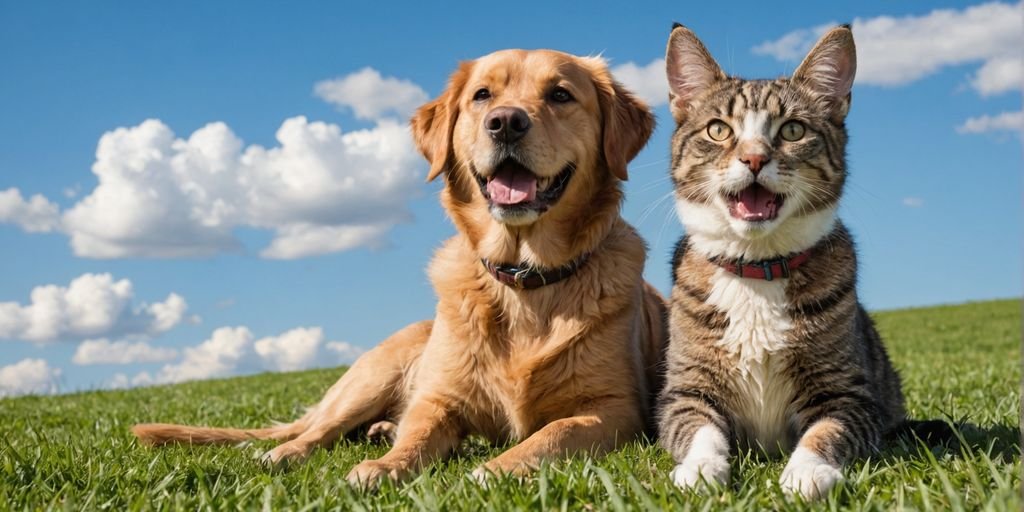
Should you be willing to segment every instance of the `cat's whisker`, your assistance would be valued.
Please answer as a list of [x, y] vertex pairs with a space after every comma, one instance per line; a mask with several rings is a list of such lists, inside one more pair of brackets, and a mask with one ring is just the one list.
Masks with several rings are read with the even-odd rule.
[[670, 159], [664, 158], [659, 160], [648, 162], [642, 164], [636, 165], [630, 165], [628, 170], [634, 170], [647, 168], [653, 166], [666, 164]]
[[674, 195], [674, 192], [668, 192], [660, 197], [644, 209], [637, 223], [638, 226], [642, 226], [647, 218], [655, 211], [664, 204], [667, 199], [671, 199]]

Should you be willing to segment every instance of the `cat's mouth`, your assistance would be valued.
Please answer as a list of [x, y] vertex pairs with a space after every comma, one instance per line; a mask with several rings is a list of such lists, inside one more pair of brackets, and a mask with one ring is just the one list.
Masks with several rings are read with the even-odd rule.
[[775, 220], [784, 202], [784, 196], [775, 193], [759, 184], [755, 183], [737, 193], [725, 196], [729, 209], [730, 215], [734, 218], [748, 222], [761, 222]]

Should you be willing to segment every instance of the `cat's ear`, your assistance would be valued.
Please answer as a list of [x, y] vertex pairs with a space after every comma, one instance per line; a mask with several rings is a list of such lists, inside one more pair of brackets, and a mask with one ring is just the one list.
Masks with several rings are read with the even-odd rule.
[[836, 115], [844, 117], [848, 111], [856, 69], [856, 53], [853, 35], [848, 24], [831, 29], [819, 40], [794, 73], [792, 80], [806, 86], [829, 99], [831, 104], [836, 106]]
[[725, 74], [706, 48], [692, 31], [677, 22], [673, 27], [666, 50], [666, 68], [669, 85], [669, 98], [670, 110], [678, 123], [685, 118], [689, 108], [700, 94], [717, 81], [727, 79]]

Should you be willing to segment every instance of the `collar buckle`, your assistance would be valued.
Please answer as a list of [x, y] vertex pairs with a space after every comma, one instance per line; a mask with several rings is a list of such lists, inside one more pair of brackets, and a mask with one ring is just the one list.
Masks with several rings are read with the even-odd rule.
[[520, 289], [525, 289], [525, 280], [529, 275], [531, 271], [527, 268], [522, 268], [515, 271], [513, 275], [513, 284], [515, 288]]
[[488, 274], [501, 283], [519, 290], [530, 290], [552, 284], [572, 276], [589, 258], [590, 253], [583, 255], [566, 265], [553, 269], [545, 270], [532, 267], [526, 263], [522, 263], [516, 266], [495, 264], [484, 258], [480, 259]]
[[791, 268], [800, 265], [807, 257], [800, 255], [792, 259], [793, 262], [791, 267], [791, 260], [787, 258], [781, 258], [769, 260], [753, 261], [739, 261], [725, 266], [731, 269], [732, 273], [741, 278], [751, 278], [762, 279], [766, 281], [772, 281], [776, 279], [783, 279], [791, 277]]

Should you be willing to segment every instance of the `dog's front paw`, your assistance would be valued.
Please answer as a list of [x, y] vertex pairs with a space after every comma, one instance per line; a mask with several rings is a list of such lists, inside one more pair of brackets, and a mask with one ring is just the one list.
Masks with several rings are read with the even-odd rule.
[[378, 460], [365, 460], [357, 465], [351, 470], [346, 478], [350, 485], [364, 489], [370, 490], [375, 489], [386, 480], [397, 482], [404, 480], [409, 474], [408, 470], [403, 466]]
[[260, 462], [269, 467], [277, 469], [282, 469], [302, 462], [308, 457], [310, 449], [308, 446], [294, 442], [288, 442], [278, 446], [271, 450], [263, 454], [260, 458]]
[[700, 489], [702, 483], [707, 484], [724, 486], [728, 484], [730, 473], [730, 466], [727, 457], [709, 457], [698, 459], [687, 459], [675, 467], [670, 474], [673, 481], [678, 487], [685, 490], [690, 489]]
[[841, 468], [829, 463], [819, 456], [806, 448], [797, 448], [785, 468], [780, 479], [780, 484], [784, 492], [788, 495], [800, 494], [806, 500], [816, 500], [828, 494], [832, 487], [843, 479]]

